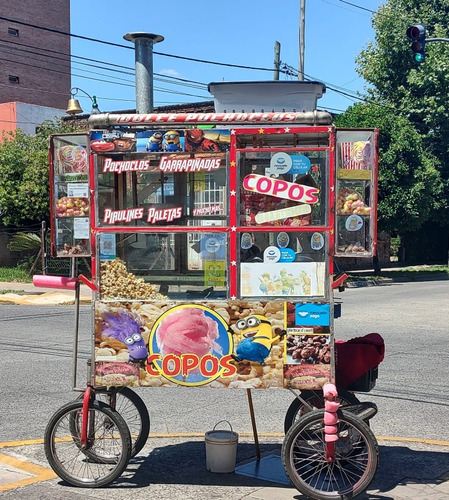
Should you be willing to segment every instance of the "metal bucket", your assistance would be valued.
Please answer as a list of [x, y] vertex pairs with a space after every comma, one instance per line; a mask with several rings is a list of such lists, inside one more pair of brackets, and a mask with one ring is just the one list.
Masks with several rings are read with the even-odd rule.
[[[232, 430], [231, 424], [228, 421], [224, 420], [219, 422], [214, 426], [213, 430], [205, 433], [206, 461], [206, 469], [211, 472], [216, 473], [229, 473], [234, 472], [236, 463], [236, 457], [238, 438], [238, 434]], [[225, 421], [229, 426], [231, 430], [217, 430], [216, 427]]]

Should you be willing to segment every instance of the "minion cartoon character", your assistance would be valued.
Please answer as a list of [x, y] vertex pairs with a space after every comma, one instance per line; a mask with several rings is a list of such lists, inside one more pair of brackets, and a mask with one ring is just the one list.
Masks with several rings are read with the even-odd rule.
[[182, 150], [179, 133], [176, 131], [168, 131], [164, 134], [163, 139], [163, 149], [168, 152], [175, 152], [180, 151]]
[[143, 327], [125, 310], [120, 310], [115, 313], [104, 313], [101, 323], [102, 327], [101, 338], [105, 341], [112, 339], [123, 343], [128, 350], [129, 356], [128, 362], [143, 364], [148, 356], [148, 350], [144, 339], [142, 336]]
[[147, 151], [155, 152], [162, 151], [163, 132], [157, 131], [152, 134], [149, 138], [146, 148]]
[[280, 335], [273, 336], [272, 327], [270, 321], [265, 317], [261, 315], [254, 315], [240, 320], [236, 322], [235, 326], [240, 332], [241, 339], [236, 349], [236, 354], [231, 356], [235, 361], [239, 362], [244, 360], [258, 362], [262, 365], [265, 364], [264, 360], [269, 356], [272, 344], [281, 338], [284, 333]]

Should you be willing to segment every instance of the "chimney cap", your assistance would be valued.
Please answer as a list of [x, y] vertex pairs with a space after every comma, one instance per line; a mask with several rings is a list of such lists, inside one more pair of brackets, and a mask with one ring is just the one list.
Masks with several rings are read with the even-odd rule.
[[164, 36], [152, 33], [142, 32], [131, 32], [124, 35], [123, 38], [128, 41], [134, 42], [138, 39], [146, 39], [151, 40], [153, 44], [160, 42], [164, 40]]

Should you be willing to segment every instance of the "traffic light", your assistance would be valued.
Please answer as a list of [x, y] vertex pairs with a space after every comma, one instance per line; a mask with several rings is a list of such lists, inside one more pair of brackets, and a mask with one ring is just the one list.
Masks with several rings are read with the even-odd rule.
[[425, 54], [426, 32], [425, 25], [421, 24], [417, 24], [409, 27], [406, 32], [407, 36], [412, 42], [411, 46], [412, 52], [412, 56], [413, 60], [417, 63], [421, 63], [425, 61]]

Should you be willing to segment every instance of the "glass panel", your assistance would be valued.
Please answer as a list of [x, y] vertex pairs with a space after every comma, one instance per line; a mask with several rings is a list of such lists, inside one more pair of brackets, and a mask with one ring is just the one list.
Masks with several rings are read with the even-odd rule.
[[184, 154], [172, 155], [141, 154], [105, 157], [97, 156], [98, 186], [98, 214], [100, 226], [150, 226], [190, 225], [194, 226], [215, 225], [226, 226], [227, 200], [226, 161], [224, 153], [217, 153], [212, 156], [188, 155]]
[[90, 197], [88, 171], [89, 163], [87, 151], [87, 137], [84, 133], [76, 135], [52, 136], [52, 157], [53, 161], [52, 216], [54, 222], [52, 228], [52, 238], [57, 257], [72, 257], [90, 256], [90, 228], [89, 224], [90, 208]]
[[291, 226], [295, 227], [306, 226], [324, 226], [327, 222], [327, 201], [328, 184], [327, 179], [329, 151], [318, 151], [284, 152], [273, 153], [269, 151], [241, 153], [239, 159], [241, 189], [240, 194], [240, 225], [245, 226]]
[[[373, 130], [361, 130], [338, 130], [336, 135], [337, 137], [337, 168], [340, 169], [352, 171], [352, 174], [348, 172], [346, 174], [353, 178], [369, 178], [368, 174], [359, 173], [353, 172], [362, 170], [369, 171], [373, 169], [375, 158], [375, 148], [374, 140], [375, 134]], [[339, 171], [338, 176], [342, 178], [345, 173]], [[357, 177], [358, 174], [362, 177]]]
[[198, 233], [194, 232], [182, 233], [165, 233], [101, 233], [98, 237], [100, 264], [100, 273], [101, 299], [107, 300], [126, 299], [133, 300], [156, 299], [189, 299], [193, 300], [202, 298], [225, 299], [227, 295], [227, 259], [226, 255], [227, 237], [226, 233]]
[[68, 181], [87, 180], [88, 169], [87, 136], [83, 135], [68, 135], [53, 137], [53, 165], [55, 176], [55, 181]]
[[336, 240], [335, 255], [349, 257], [369, 257], [373, 255], [374, 247], [374, 223], [373, 218], [375, 211], [375, 203], [374, 176], [376, 175], [375, 130], [337, 130], [337, 153]]
[[327, 234], [319, 232], [294, 232], [242, 233], [240, 241], [240, 291], [241, 297], [261, 297], [268, 298], [285, 297], [306, 298], [326, 296], [326, 272]]

